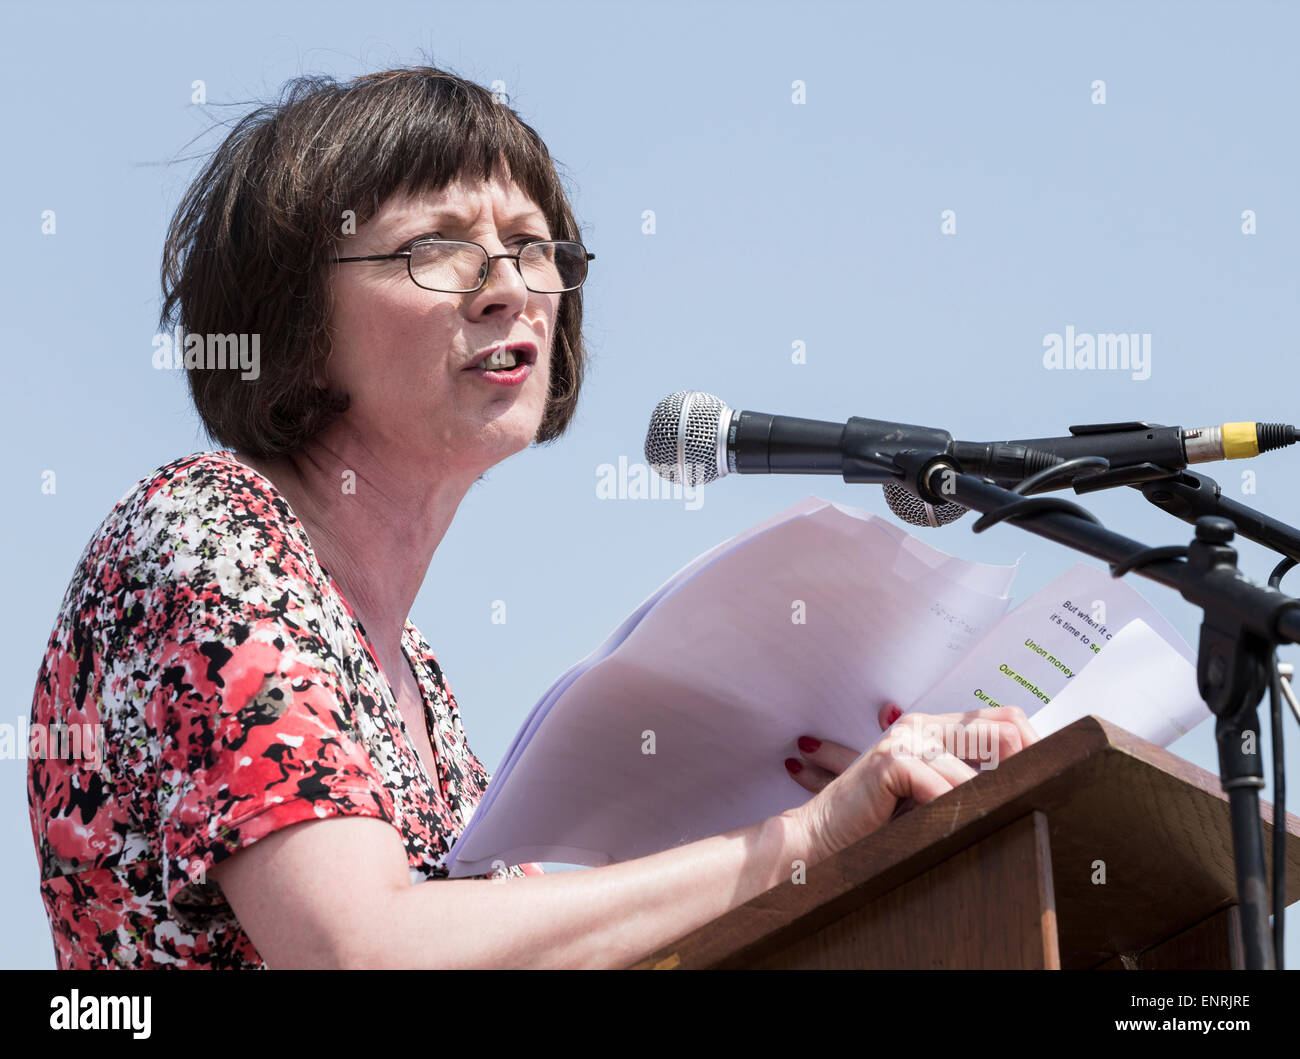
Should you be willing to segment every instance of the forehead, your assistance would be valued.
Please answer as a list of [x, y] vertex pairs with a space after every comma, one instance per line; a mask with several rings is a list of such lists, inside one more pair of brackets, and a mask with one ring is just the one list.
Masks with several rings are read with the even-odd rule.
[[544, 212], [514, 182], [497, 179], [488, 182], [458, 179], [440, 191], [422, 190], [398, 192], [385, 201], [369, 223], [375, 227], [389, 228], [410, 223], [440, 222], [469, 228], [488, 221], [497, 225], [529, 220], [545, 223]]

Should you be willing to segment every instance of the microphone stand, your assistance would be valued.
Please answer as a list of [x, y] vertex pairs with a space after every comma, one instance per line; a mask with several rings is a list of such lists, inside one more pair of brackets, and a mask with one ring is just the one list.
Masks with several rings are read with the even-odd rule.
[[1147, 463], [1078, 478], [1069, 483], [1081, 494], [1121, 484], [1127, 484], [1140, 491], [1151, 504], [1182, 520], [1194, 525], [1201, 516], [1216, 516], [1230, 519], [1240, 535], [1279, 553], [1292, 561], [1285, 569], [1300, 563], [1300, 530], [1224, 496], [1218, 482], [1206, 475]]
[[[1012, 489], [1023, 494], [1067, 488], [1080, 495], [1127, 484], [1140, 491], [1152, 504], [1194, 526], [1200, 517], [1212, 515], [1231, 519], [1238, 534], [1284, 556], [1274, 569], [1269, 580], [1269, 587], [1278, 588], [1287, 571], [1300, 564], [1300, 531], [1257, 510], [1224, 497], [1218, 482], [1207, 475], [1145, 463], [1110, 470], [1104, 457], [1076, 457], [1031, 476]], [[1296, 720], [1300, 725], [1300, 704], [1290, 686], [1293, 666], [1279, 663], [1277, 669], [1285, 684], [1282, 690]], [[1052, 484], [1046, 479], [1065, 477], [1075, 471], [1089, 468], [1099, 471]], [[1281, 741], [1280, 723], [1275, 734]]]
[[[1193, 525], [1205, 517], [1229, 518], [1238, 534], [1285, 556], [1273, 570], [1268, 585], [1276, 589], [1287, 572], [1300, 563], [1300, 531], [1253, 508], [1223, 496], [1219, 483], [1206, 475], [1148, 464], [1103, 471], [1099, 474], [1076, 478], [1071, 483], [1078, 495], [1125, 483], [1140, 491], [1151, 504]], [[1277, 825], [1285, 819], [1286, 794], [1282, 700], [1283, 696], [1300, 723], [1300, 709], [1290, 685], [1291, 666], [1282, 667], [1271, 648], [1265, 664], [1268, 670], [1274, 776], [1273, 897], [1273, 943], [1277, 969], [1282, 969], [1285, 928], [1285, 828]]]
[[[1236, 531], [1232, 520], [1216, 515], [1197, 516], [1195, 539], [1187, 546], [1149, 547], [1105, 528], [1088, 510], [1063, 498], [1024, 496], [962, 471], [955, 459], [942, 451], [898, 450], [880, 442], [858, 443], [849, 431], [842, 476], [846, 482], [879, 482], [882, 468], [930, 503], [955, 502], [984, 513], [972, 528], [978, 533], [1008, 519], [1030, 532], [1107, 562], [1115, 578], [1131, 571], [1175, 589], [1204, 612], [1198, 651], [1198, 688], [1215, 717], [1221, 781], [1229, 799], [1237, 886], [1247, 969], [1273, 969], [1276, 965], [1268, 927], [1267, 895], [1258, 791], [1265, 785], [1258, 750], [1259, 728], [1257, 707], [1268, 681], [1269, 666], [1276, 643], [1300, 643], [1300, 601], [1249, 581], [1237, 569], [1237, 551], [1229, 545]], [[1275, 817], [1274, 827], [1286, 824]]]

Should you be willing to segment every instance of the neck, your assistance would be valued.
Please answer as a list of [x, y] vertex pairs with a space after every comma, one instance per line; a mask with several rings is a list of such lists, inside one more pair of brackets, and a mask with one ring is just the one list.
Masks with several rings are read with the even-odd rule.
[[412, 606], [432, 558], [464, 496], [478, 476], [467, 469], [431, 484], [426, 464], [402, 454], [376, 450], [344, 427], [334, 427], [293, 453], [278, 460], [263, 461], [236, 454], [240, 460], [269, 479], [285, 497], [305, 529], [318, 560], [335, 579], [364, 628], [390, 679], [400, 679], [401, 637]]

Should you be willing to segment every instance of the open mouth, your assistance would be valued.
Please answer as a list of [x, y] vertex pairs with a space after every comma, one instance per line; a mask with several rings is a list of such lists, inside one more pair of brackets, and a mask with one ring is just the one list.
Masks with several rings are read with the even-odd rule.
[[526, 343], [496, 346], [491, 351], [477, 359], [471, 367], [490, 373], [508, 373], [515, 370], [522, 364], [533, 365], [536, 360], [536, 348]]

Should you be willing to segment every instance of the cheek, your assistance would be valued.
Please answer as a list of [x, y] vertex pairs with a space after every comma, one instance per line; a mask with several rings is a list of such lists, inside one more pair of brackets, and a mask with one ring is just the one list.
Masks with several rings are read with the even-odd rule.
[[559, 337], [557, 333], [557, 328], [559, 320], [559, 308], [561, 295], [555, 295], [553, 300], [543, 311], [545, 345], [547, 349], [546, 363], [548, 375], [552, 373], [559, 353]]
[[550, 387], [551, 378], [555, 374], [558, 351], [555, 339], [552, 334], [547, 334], [547, 352], [540, 358], [537, 366], [541, 369], [538, 373], [542, 385], [537, 388], [540, 393], [541, 403], [545, 403]]
[[347, 372], [348, 382], [361, 389], [391, 389], [394, 385], [409, 386], [413, 380], [437, 377], [438, 369], [446, 363], [454, 323], [450, 318], [452, 310], [407, 301], [396, 297], [383, 298], [373, 296], [363, 303], [352, 305], [336, 315], [340, 325], [336, 337], [337, 348], [346, 351], [346, 365], [339, 364], [340, 372]]

